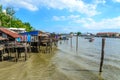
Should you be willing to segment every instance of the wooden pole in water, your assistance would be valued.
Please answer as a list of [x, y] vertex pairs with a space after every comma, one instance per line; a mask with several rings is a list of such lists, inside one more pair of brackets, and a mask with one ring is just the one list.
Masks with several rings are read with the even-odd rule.
[[102, 44], [101, 55], [101, 59], [99, 72], [102, 72], [102, 70], [104, 59], [104, 52], [105, 42], [105, 38], [102, 38]]
[[72, 36], [71, 38], [71, 49], [72, 47]]
[[78, 51], [78, 34], [76, 37], [76, 51]]

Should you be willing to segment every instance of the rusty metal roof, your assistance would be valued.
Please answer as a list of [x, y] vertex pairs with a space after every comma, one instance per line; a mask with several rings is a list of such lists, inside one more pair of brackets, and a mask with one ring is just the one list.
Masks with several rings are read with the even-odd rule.
[[14, 38], [17, 38], [21, 36], [17, 33], [8, 29], [4, 28], [0, 28], [0, 31]]

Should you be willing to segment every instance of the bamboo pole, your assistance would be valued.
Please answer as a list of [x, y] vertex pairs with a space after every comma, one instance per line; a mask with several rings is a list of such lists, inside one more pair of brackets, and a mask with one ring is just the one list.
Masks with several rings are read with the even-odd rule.
[[27, 44], [25, 42], [25, 62], [27, 59]]
[[72, 36], [70, 42], [71, 40], [71, 49], [72, 47]]
[[78, 50], [78, 34], [76, 37], [76, 53]]
[[18, 60], [18, 52], [16, 47], [15, 59], [15, 62], [19, 61]]
[[105, 40], [106, 39], [102, 38], [102, 45], [101, 54], [101, 58], [100, 65], [99, 72], [102, 72], [102, 70], [104, 59], [104, 50], [105, 44]]
[[29, 56], [30, 58], [31, 48], [31, 41], [29, 44]]
[[1, 51], [2, 55], [1, 53], [2, 58], [2, 62], [4, 60], [3, 51], [2, 49]]

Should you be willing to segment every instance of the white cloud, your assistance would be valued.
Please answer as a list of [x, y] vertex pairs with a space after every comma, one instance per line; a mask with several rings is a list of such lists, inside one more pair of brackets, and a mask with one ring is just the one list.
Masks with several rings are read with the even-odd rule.
[[4, 6], [11, 6], [15, 8], [23, 8], [27, 9], [31, 11], [35, 11], [38, 10], [38, 7], [31, 2], [29, 1], [31, 0], [0, 0], [0, 4], [2, 4]]
[[[79, 25], [87, 29], [92, 30], [96, 30], [109, 29], [120, 29], [120, 16], [114, 18], [104, 19], [100, 20], [102, 21], [98, 21], [98, 22], [91, 18], [83, 18], [78, 15], [71, 15], [69, 16], [64, 16], [64, 20], [62, 20], [62, 17], [60, 16], [61, 17], [57, 16], [53, 16], [56, 17], [56, 21], [64, 21], [67, 20], [65, 21], [71, 22], [71, 23], [76, 25], [77, 24], [81, 24]], [[80, 26], [79, 29], [81, 28]]]
[[120, 29], [120, 22], [119, 24], [120, 20], [120, 16], [118, 17], [117, 17], [109, 19], [104, 19], [98, 22], [95, 22], [95, 21], [91, 19], [91, 21], [89, 20], [91, 22], [87, 23], [89, 22], [84, 23], [84, 27], [86, 27], [88, 29], [100, 30], [103, 29]]
[[116, 2], [120, 3], [120, 0], [113, 0], [113, 2]]
[[58, 16], [60, 17], [56, 16], [53, 16], [53, 20], [58, 21], [62, 21], [66, 20], [66, 17], [64, 16]]
[[21, 7], [26, 7], [24, 8], [28, 9], [32, 11], [34, 11], [38, 10], [37, 6], [35, 6], [32, 4], [24, 1], [19, 1], [21, 2], [18, 2], [20, 6], [21, 4]]
[[[61, 33], [61, 31], [64, 32], [74, 32], [81, 31], [81, 27], [79, 26], [62, 26], [58, 27], [60, 31]], [[83, 29], [82, 31], [84, 31]]]
[[95, 0], [95, 4], [105, 4], [106, 2], [106, 0]]
[[19, 8], [25, 8], [32, 11], [35, 11], [39, 9], [39, 7], [43, 6], [49, 8], [58, 9], [60, 10], [65, 9], [70, 11], [71, 12], [75, 12], [73, 11], [78, 12], [84, 14], [86, 14], [88, 16], [93, 16], [98, 14], [99, 12], [96, 11], [97, 5], [98, 4], [105, 2], [105, 0], [96, 0], [96, 2], [92, 4], [92, 3], [90, 4], [86, 3], [82, 0], [0, 0], [0, 3], [7, 6], [9, 5]]
[[96, 5], [94, 4], [88, 4], [84, 2], [81, 0], [51, 0], [47, 1], [49, 0], [44, 0], [43, 3], [43, 5], [49, 7], [47, 8], [61, 9], [59, 10], [64, 9], [66, 9], [70, 11], [71, 12], [75, 12], [73, 11], [79, 12], [83, 14], [86, 14], [88, 16], [93, 16], [99, 13], [96, 11]]
[[53, 16], [53, 20], [58, 21], [62, 21], [71, 20], [75, 20], [80, 18], [80, 15], [70, 15], [68, 16]]

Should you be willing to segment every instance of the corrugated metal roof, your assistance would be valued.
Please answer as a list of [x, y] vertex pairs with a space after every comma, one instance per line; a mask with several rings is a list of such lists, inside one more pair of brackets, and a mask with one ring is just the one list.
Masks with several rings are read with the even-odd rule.
[[32, 31], [28, 32], [20, 33], [22, 35], [31, 35], [38, 36], [40, 34], [45, 33], [41, 31]]
[[0, 28], [0, 31], [14, 38], [17, 38], [21, 36], [17, 33], [8, 29], [4, 28]]
[[39, 31], [29, 31], [31, 32], [19, 33], [22, 35], [33, 35], [37, 36], [39, 33]]

